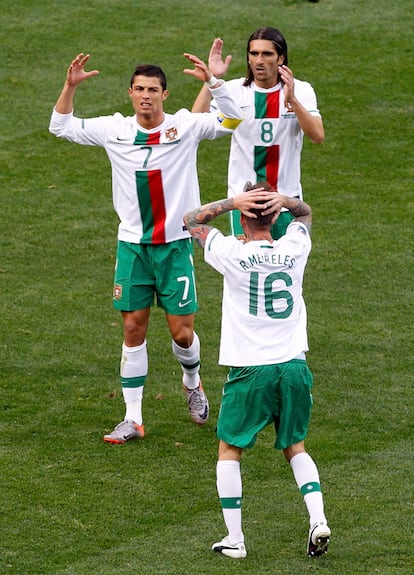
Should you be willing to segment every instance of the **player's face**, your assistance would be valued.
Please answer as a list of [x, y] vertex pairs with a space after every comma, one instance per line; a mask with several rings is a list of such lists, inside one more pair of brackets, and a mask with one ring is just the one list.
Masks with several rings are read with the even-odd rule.
[[284, 63], [284, 56], [279, 56], [270, 40], [252, 40], [250, 43], [248, 57], [248, 62], [253, 74], [256, 85], [263, 88], [269, 88], [275, 86], [279, 80], [278, 67]]
[[151, 125], [147, 126], [147, 124], [152, 124], [157, 125], [162, 122], [163, 116], [163, 103], [166, 99], [168, 95], [168, 91], [163, 89], [159, 79], [156, 77], [150, 77], [139, 75], [134, 78], [132, 86], [129, 90], [129, 93], [133, 107], [137, 116], [138, 121], [144, 124], [144, 127], [152, 127]]

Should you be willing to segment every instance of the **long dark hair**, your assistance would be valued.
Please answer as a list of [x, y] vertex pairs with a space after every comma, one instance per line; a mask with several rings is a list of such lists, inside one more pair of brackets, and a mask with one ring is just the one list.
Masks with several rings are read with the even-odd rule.
[[250, 86], [254, 79], [254, 77], [248, 61], [249, 59], [250, 43], [254, 40], [267, 40], [271, 41], [276, 51], [279, 56], [285, 55], [284, 65], [288, 65], [288, 49], [286, 41], [283, 35], [278, 29], [270, 27], [263, 27], [258, 29], [249, 37], [247, 45], [247, 70], [246, 77], [243, 84], [245, 86]]

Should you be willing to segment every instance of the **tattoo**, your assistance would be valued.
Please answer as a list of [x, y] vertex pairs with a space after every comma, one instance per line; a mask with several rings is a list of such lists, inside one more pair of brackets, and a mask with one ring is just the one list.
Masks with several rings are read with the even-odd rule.
[[234, 209], [233, 198], [228, 198], [201, 206], [201, 207], [185, 214], [184, 218], [184, 222], [187, 229], [200, 246], [204, 247], [207, 236], [212, 228], [206, 224], [213, 219], [224, 213], [228, 212]]
[[311, 232], [311, 222], [312, 224], [311, 217], [312, 212], [310, 206], [305, 202], [299, 199], [296, 200], [296, 205], [292, 206], [288, 208], [290, 212], [295, 218], [297, 220], [304, 224], [307, 228], [310, 234]]
[[310, 212], [307, 204], [301, 200], [298, 199], [297, 202], [296, 206], [292, 208], [290, 208], [290, 211], [295, 218], [297, 218], [301, 216], [309, 215]]

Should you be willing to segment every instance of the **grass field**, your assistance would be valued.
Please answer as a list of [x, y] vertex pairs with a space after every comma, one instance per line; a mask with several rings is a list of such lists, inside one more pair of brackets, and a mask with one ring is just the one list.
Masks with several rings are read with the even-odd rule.
[[[142, 2], [129, 0], [1, 1], [1, 156], [0, 465], [0, 575], [314, 575], [410, 575], [414, 572], [413, 287], [413, 158], [414, 8], [411, 0], [322, 0], [318, 3], [295, 0], [252, 2], [231, 0]], [[163, 314], [154, 308], [149, 336], [150, 369], [144, 402], [146, 440], [119, 447], [106, 445], [101, 438], [125, 413], [117, 377], [122, 333], [119, 315], [112, 308], [111, 296], [117, 222], [111, 203], [109, 164], [103, 151], [59, 141], [48, 133], [49, 117], [70, 61], [80, 50], [91, 54], [90, 66], [102, 73], [79, 88], [75, 109], [82, 116], [131, 112], [127, 89], [132, 68], [141, 61], [161, 64], [169, 79], [168, 111], [191, 106], [199, 85], [183, 74], [185, 50], [206, 58], [213, 37], [222, 36], [226, 52], [234, 54], [230, 77], [244, 75], [246, 41], [251, 32], [261, 25], [279, 26], [289, 41], [289, 64], [297, 76], [314, 84], [327, 132], [323, 146], [304, 145], [302, 171], [305, 197], [314, 209], [314, 245], [306, 276], [310, 344], [309, 363], [315, 378], [313, 418], [307, 445], [319, 466], [333, 538], [329, 553], [319, 561], [306, 558], [307, 514], [288, 466], [274, 450], [271, 428], [261, 435], [256, 448], [244, 457], [244, 528], [249, 555], [242, 563], [212, 554], [209, 546], [225, 533], [215, 487], [216, 439], [214, 429], [226, 370], [217, 365], [222, 280], [203, 264], [198, 250], [196, 260], [200, 306], [196, 327], [202, 341], [203, 381], [210, 400], [212, 418], [203, 429], [196, 428], [189, 419]], [[198, 158], [203, 201], [225, 195], [227, 140], [202, 144]]]

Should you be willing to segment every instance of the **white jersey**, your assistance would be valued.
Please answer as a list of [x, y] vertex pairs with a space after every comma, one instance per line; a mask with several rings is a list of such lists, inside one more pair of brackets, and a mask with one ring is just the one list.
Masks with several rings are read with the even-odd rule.
[[[242, 110], [244, 120], [232, 136], [228, 170], [228, 196], [233, 197], [241, 192], [247, 180], [253, 183], [266, 180], [281, 194], [302, 199], [302, 190], [300, 178], [300, 165], [303, 140], [303, 132], [294, 112], [285, 108], [283, 87], [281, 83], [270, 89], [260, 88], [253, 83], [249, 86], [243, 86], [244, 78], [225, 82], [229, 92]], [[314, 90], [309, 83], [295, 79], [294, 84], [295, 96], [310, 114], [320, 117]], [[213, 100], [212, 105], [213, 110], [221, 105]]]
[[236, 367], [274, 364], [288, 361], [299, 356], [308, 350], [306, 309], [302, 293], [304, 269], [311, 249], [311, 239], [306, 225], [294, 220], [288, 227], [285, 235], [271, 243], [267, 241], [250, 241], [245, 243], [233, 236], [225, 236], [215, 227], [208, 234], [204, 250], [205, 261], [224, 276], [222, 308], [222, 317], [219, 364]]
[[165, 114], [163, 123], [152, 130], [146, 130], [138, 124], [135, 116], [125, 117], [119, 113], [113, 115], [87, 119], [76, 118], [72, 113], [60, 114], [54, 110], [52, 115], [49, 129], [53, 134], [83, 145], [102, 146], [108, 155], [112, 169], [112, 187], [114, 208], [120, 220], [118, 235], [119, 240], [135, 243], [162, 244], [190, 237], [183, 225], [183, 214], [201, 205], [196, 163], [198, 143], [204, 139], [213, 139], [231, 133], [231, 129], [239, 124], [241, 115], [240, 110], [227, 95], [226, 83], [213, 90], [223, 114], [195, 114], [183, 109], [174, 114]]

